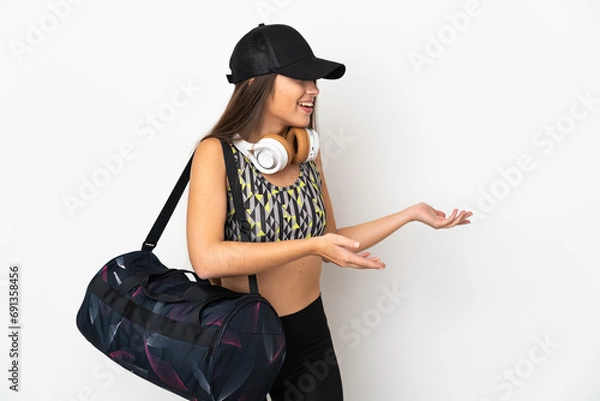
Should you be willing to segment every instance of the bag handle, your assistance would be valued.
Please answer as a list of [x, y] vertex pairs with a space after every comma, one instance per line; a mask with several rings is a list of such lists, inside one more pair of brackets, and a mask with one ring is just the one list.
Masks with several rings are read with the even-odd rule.
[[[155, 248], [185, 189], [189, 181], [192, 162], [195, 153], [195, 149], [190, 158], [173, 189], [147, 236], [142, 246], [142, 251], [151, 251]], [[236, 178], [237, 168], [231, 148], [227, 142], [221, 139], [227, 170], [228, 179], [232, 187], [235, 209], [235, 217], [239, 222], [243, 242], [250, 242], [249, 232], [250, 226], [243, 213], [243, 203], [241, 197], [241, 188], [239, 184], [239, 179]], [[250, 289], [251, 293], [258, 293], [258, 286], [255, 274], [248, 277]]]
[[224, 293], [221, 288], [217, 289], [207, 284], [206, 286], [191, 286], [180, 296], [176, 296], [168, 294], [155, 292], [149, 288], [153, 283], [162, 280], [170, 276], [192, 274], [198, 283], [202, 282], [207, 283], [208, 281], [197, 276], [195, 272], [185, 269], [169, 269], [164, 271], [155, 273], [151, 273], [144, 275], [135, 275], [124, 280], [116, 289], [120, 294], [125, 295], [135, 288], [140, 288], [149, 299], [171, 303], [182, 302], [196, 302], [204, 299], [207, 303], [216, 298], [221, 298], [234, 297], [236, 293]]
[[[157, 301], [171, 302], [194, 301], [189, 290], [189, 289], [180, 297], [152, 292], [148, 287], [151, 283], [157, 279], [162, 279], [172, 275], [181, 274], [192, 274], [197, 282], [205, 281], [198, 277], [196, 273], [192, 271], [184, 269], [168, 269], [163, 272], [157, 273], [152, 273], [145, 275], [136, 275], [126, 279], [117, 287], [117, 291], [124, 295], [125, 295], [133, 289], [139, 286], [146, 295], [146, 296]], [[190, 289], [197, 288], [195, 287], [190, 287]]]
[[[211, 286], [199, 287], [201, 286], [191, 286], [180, 296], [176, 296], [168, 294], [154, 292], [149, 288], [152, 283], [156, 281], [159, 281], [171, 275], [179, 274], [192, 273], [188, 270], [180, 269], [171, 269], [162, 273], [156, 273], [143, 277], [140, 281], [140, 287], [146, 296], [157, 301], [162, 301], [170, 303], [179, 302], [196, 302], [207, 298], [210, 300], [212, 297], [217, 295], [221, 298], [227, 297], [227, 295], [222, 293], [222, 289], [215, 289], [215, 293], [211, 296], [210, 291]], [[195, 273], [194, 275], [198, 282], [207, 282], [208, 280], [200, 279]]]

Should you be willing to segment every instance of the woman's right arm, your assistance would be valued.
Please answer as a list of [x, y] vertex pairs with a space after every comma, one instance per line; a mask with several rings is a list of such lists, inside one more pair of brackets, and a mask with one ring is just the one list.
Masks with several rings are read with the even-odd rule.
[[193, 159], [190, 176], [186, 229], [188, 253], [193, 268], [199, 276], [205, 279], [254, 274], [279, 266], [307, 256], [319, 256], [341, 266], [347, 266], [359, 268], [381, 268], [381, 262], [355, 253], [352, 249], [358, 249], [358, 242], [340, 235], [332, 234], [312, 238], [262, 243], [251, 243], [224, 240], [224, 231], [227, 209], [227, 182], [225, 165], [221, 143], [217, 138], [207, 138], [198, 145]]

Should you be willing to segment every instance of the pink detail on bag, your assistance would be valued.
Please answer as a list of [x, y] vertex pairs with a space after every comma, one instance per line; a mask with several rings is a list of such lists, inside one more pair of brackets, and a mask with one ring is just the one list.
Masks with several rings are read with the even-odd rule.
[[183, 391], [187, 391], [188, 390], [175, 371], [172, 366], [167, 363], [159, 358], [152, 355], [149, 350], [146, 340], [144, 345], [147, 357], [153, 370], [157, 375], [159, 379], [172, 388]]
[[107, 282], [108, 274], [108, 265], [104, 265], [102, 269], [100, 274], [103, 281]]
[[113, 360], [118, 361], [123, 361], [129, 363], [133, 362], [135, 359], [134, 355], [133, 355], [126, 351], [120, 350], [119, 351], [115, 351], [110, 353], [110, 356]]
[[220, 317], [217, 317], [213, 320], [206, 323], [207, 326], [216, 325], [220, 327], [221, 327], [222, 323], [224, 319], [224, 317], [222, 316], [218, 316]]
[[239, 334], [232, 332], [226, 332], [223, 336], [222, 340], [221, 341], [222, 344], [230, 345], [236, 347], [240, 349], [242, 348], [240, 339]]

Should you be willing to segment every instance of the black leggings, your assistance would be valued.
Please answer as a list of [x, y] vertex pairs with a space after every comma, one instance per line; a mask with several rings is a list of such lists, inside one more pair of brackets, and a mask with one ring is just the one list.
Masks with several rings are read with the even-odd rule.
[[342, 401], [343, 397], [341, 377], [321, 297], [300, 311], [281, 318], [285, 332], [287, 353], [283, 366], [269, 393], [273, 401]]

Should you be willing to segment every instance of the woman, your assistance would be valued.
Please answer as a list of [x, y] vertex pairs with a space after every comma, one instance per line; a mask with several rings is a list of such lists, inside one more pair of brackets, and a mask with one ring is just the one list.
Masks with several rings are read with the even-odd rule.
[[[419, 221], [435, 228], [447, 228], [469, 223], [470, 212], [454, 210], [450, 217], [422, 202], [394, 214], [356, 226], [337, 228], [320, 158], [292, 163], [275, 172], [261, 172], [250, 146], [273, 133], [283, 138], [291, 127], [314, 127], [314, 104], [319, 93], [317, 79], [338, 79], [345, 73], [345, 65], [315, 57], [308, 44], [298, 32], [289, 26], [261, 24], [245, 35], [236, 46], [230, 60], [229, 82], [235, 84], [234, 91], [224, 113], [213, 129], [197, 146], [191, 170], [187, 220], [187, 235], [190, 260], [195, 271], [203, 278], [220, 279], [223, 286], [239, 292], [249, 292], [247, 275], [256, 274], [261, 295], [270, 301], [281, 318], [286, 336], [287, 353], [284, 365], [270, 393], [272, 400], [310, 400], [337, 401], [343, 399], [341, 380], [321, 299], [320, 277], [323, 260], [341, 267], [365, 269], [382, 269], [386, 266], [380, 259], [365, 251], [410, 221]], [[231, 217], [233, 205], [228, 185], [220, 138], [230, 143], [235, 154], [242, 182], [247, 216], [253, 223], [252, 242], [239, 242], [239, 228]]]

